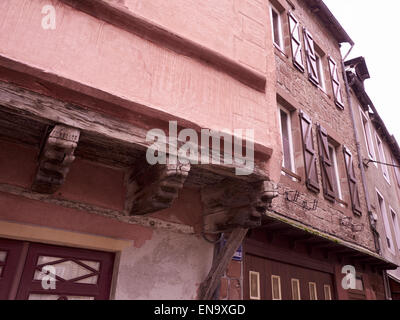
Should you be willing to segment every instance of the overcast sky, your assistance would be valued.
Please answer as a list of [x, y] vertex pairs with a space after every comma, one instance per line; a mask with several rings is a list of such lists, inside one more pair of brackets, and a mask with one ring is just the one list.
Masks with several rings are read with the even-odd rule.
[[380, 1], [372, 0], [324, 0], [333, 13], [356, 44], [349, 58], [354, 58], [360, 56], [364, 56], [370, 72], [371, 78], [365, 82], [366, 90], [391, 134], [395, 135], [397, 141], [400, 143], [400, 102], [399, 98], [400, 92], [400, 37], [399, 22], [400, 1], [396, 0], [384, 0]]

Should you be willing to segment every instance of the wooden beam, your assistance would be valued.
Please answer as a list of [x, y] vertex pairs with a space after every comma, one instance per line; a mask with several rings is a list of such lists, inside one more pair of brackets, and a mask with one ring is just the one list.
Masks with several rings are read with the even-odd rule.
[[78, 143], [80, 135], [80, 130], [60, 125], [56, 125], [52, 130], [45, 140], [40, 156], [38, 169], [32, 186], [32, 190], [39, 193], [48, 194], [53, 194], [59, 189], [64, 182], [69, 171], [70, 164], [75, 160], [74, 152]]
[[249, 229], [239, 227], [234, 229], [223, 248], [220, 252], [217, 258], [214, 262], [208, 275], [200, 286], [199, 293], [199, 300], [211, 300], [221, 280], [221, 278], [225, 272], [233, 256], [237, 249], [242, 243]]

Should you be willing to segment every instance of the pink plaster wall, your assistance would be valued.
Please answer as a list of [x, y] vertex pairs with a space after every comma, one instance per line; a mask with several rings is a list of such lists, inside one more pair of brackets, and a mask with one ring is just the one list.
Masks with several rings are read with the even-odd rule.
[[[195, 41], [199, 41], [229, 57], [235, 56], [235, 61], [243, 61], [267, 75], [267, 93], [257, 91], [239, 82], [227, 74], [198, 61], [163, 48], [142, 38], [96, 19], [55, 0], [49, 2], [56, 7], [57, 21], [56, 30], [44, 30], [41, 26], [42, 15], [40, 9], [50, 1], [38, 0], [7, 0], [0, 2], [0, 57], [6, 58], [42, 70], [42, 77], [67, 85], [66, 78], [75, 81], [74, 90], [80, 90], [79, 83], [148, 107], [149, 112], [162, 111], [193, 122], [204, 128], [221, 129], [255, 129], [255, 141], [274, 150], [275, 162], [281, 155], [276, 116], [274, 61], [272, 47], [263, 48], [265, 39], [269, 44], [270, 32], [265, 32], [265, 25], [269, 25], [269, 16], [265, 14], [265, 22], [258, 14], [263, 11], [264, 3], [256, 0], [211, 2], [203, 6], [190, 1], [192, 8], [186, 5], [181, 9], [174, 9], [182, 5], [182, 1], [166, 1], [159, 9], [169, 5], [167, 12], [175, 12], [172, 17], [167, 15], [161, 19], [161, 11], [153, 10], [148, 1], [125, 3], [130, 8], [135, 8], [147, 16], [153, 13], [153, 19], [175, 30], [179, 29]], [[279, 177], [279, 170], [273, 167], [268, 169], [273, 177]], [[184, 29], [180, 24], [182, 19], [188, 23]], [[245, 46], [235, 42], [239, 37]], [[226, 17], [220, 18], [225, 9]], [[226, 28], [232, 34], [226, 35]], [[204, 34], [200, 32], [204, 26]], [[56, 79], [49, 75], [57, 75]]]
[[136, 247], [142, 246], [146, 240], [150, 240], [153, 232], [152, 229], [137, 225], [133, 225], [120, 222], [113, 219], [100, 216], [79, 210], [67, 208], [54, 204], [41, 201], [33, 200], [11, 194], [0, 192], [0, 220], [32, 224], [37, 225], [65, 230], [85, 233], [122, 239], [133, 240]]
[[104, 206], [108, 208], [122, 211], [124, 209], [124, 205], [126, 192], [124, 185], [124, 171], [103, 166], [87, 161], [80, 159], [76, 159], [71, 166], [71, 168], [67, 178], [57, 194], [60, 197], [85, 203], [90, 203], [99, 206]]
[[[135, 14], [142, 16], [184, 37], [191, 39], [228, 57], [264, 73], [266, 72], [266, 65], [265, 52], [267, 25], [267, 0], [205, 0], [201, 1], [195, 0], [151, 0], [105, 0], [108, 2], [129, 10]], [[251, 53], [251, 58], [245, 55]]]

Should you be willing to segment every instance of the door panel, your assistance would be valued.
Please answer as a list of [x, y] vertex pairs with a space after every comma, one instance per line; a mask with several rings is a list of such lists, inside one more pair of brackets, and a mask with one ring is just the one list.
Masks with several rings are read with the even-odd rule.
[[9, 299], [9, 294], [14, 281], [15, 276], [18, 265], [21, 255], [23, 246], [23, 242], [3, 239], [0, 239], [0, 300], [4, 300]]
[[[32, 244], [29, 249], [17, 297], [17, 299], [39, 299], [43, 300], [54, 299], [108, 299], [109, 297], [113, 264], [114, 260], [114, 254], [102, 252], [52, 246], [37, 244]], [[53, 269], [56, 274], [51, 274]]]
[[114, 253], [96, 251], [56, 246], [0, 239], [0, 300], [10, 299], [29, 300], [82, 300], [109, 299], [114, 259]]

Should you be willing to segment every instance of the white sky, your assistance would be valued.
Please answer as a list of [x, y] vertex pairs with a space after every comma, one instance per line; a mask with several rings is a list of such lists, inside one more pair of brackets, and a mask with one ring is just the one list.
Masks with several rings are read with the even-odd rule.
[[400, 39], [398, 27], [400, 17], [398, 13], [400, 10], [400, 1], [396, 0], [384, 0], [380, 1], [372, 0], [323, 0], [327, 5], [355, 43], [355, 46], [348, 59], [360, 56], [365, 57], [371, 78], [365, 82], [366, 90], [391, 134], [395, 134], [396, 140], [400, 143], [400, 102], [399, 98], [400, 92]]

